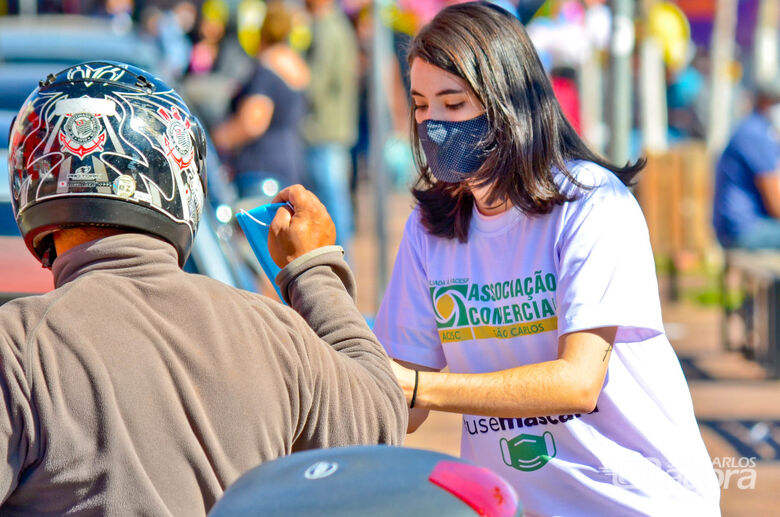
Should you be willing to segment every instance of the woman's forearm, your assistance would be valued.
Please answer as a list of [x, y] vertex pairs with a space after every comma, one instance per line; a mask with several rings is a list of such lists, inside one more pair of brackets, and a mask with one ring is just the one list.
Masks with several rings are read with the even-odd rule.
[[537, 416], [560, 413], [588, 413], [596, 406], [593, 385], [580, 377], [575, 366], [563, 359], [551, 361], [528, 365], [495, 372], [476, 374], [465, 374], [430, 372], [420, 372], [415, 405], [424, 409], [508, 418]]
[[[605, 380], [608, 364], [617, 332], [617, 327], [603, 327], [563, 334], [559, 339], [558, 359], [486, 373], [445, 373], [421, 370], [410, 363], [404, 363], [405, 368], [398, 364], [394, 365], [394, 371], [409, 403], [414, 399], [414, 407], [423, 410], [432, 410], [507, 418], [528, 417], [567, 413], [588, 413], [594, 409]], [[415, 391], [415, 369], [419, 370]]]

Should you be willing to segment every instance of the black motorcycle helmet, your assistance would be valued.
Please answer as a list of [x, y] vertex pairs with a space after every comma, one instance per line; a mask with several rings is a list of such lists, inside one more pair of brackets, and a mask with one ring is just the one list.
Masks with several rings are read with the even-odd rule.
[[190, 252], [201, 214], [207, 182], [205, 165], [206, 145], [204, 130], [179, 96], [161, 80], [136, 67], [116, 62], [86, 62], [48, 76], [27, 99], [11, 127], [9, 142], [9, 178], [13, 209], [17, 223], [29, 249], [46, 267], [50, 267], [56, 255], [51, 234], [60, 229], [85, 226], [115, 227], [152, 234], [168, 241], [177, 249], [180, 266], [184, 264]]

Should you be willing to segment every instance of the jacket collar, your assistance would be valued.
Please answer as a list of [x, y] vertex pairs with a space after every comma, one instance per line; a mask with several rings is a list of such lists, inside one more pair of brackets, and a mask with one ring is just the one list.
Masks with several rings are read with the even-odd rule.
[[132, 276], [157, 274], [174, 269], [179, 270], [176, 249], [170, 244], [153, 236], [137, 233], [124, 233], [94, 240], [75, 246], [56, 258], [52, 267], [55, 285], [57, 288], [85, 274], [97, 271], [110, 272], [123, 276]]

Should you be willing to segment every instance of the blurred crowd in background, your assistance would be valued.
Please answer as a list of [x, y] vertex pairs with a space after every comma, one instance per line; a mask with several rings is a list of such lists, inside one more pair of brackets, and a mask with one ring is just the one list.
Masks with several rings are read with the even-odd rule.
[[[225, 200], [269, 198], [286, 185], [302, 181], [323, 199], [336, 224], [340, 243], [346, 246], [354, 226], [354, 210], [360, 183], [372, 174], [370, 164], [382, 163], [388, 185], [404, 190], [414, 179], [415, 171], [408, 139], [408, 92], [405, 44], [448, 0], [0, 0], [0, 15], [85, 15], [105, 21], [117, 34], [134, 33], [158, 50], [156, 73], [175, 83], [209, 128], [223, 165], [218, 172], [232, 187]], [[514, 12], [524, 23], [541, 57], [563, 109], [575, 128], [594, 148], [620, 163], [647, 153], [664, 152], [680, 141], [705, 140], [712, 157], [724, 147], [734, 122], [752, 110], [752, 89], [759, 77], [777, 75], [777, 3], [765, 0], [609, 0], [496, 0], [497, 4]], [[384, 126], [372, 123], [378, 104], [372, 104], [372, 91], [377, 91], [376, 77], [381, 77], [381, 106], [388, 120]], [[369, 162], [372, 131], [383, 127], [380, 162]], [[384, 55], [377, 43], [377, 29], [386, 32], [389, 45]], [[624, 77], [614, 74], [616, 59], [629, 60]]]

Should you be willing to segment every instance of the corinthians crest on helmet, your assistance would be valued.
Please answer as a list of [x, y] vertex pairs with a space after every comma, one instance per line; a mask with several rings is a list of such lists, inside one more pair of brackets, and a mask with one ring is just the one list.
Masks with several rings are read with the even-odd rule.
[[116, 111], [115, 103], [107, 99], [102, 99], [84, 97], [58, 101], [55, 108], [55, 115], [61, 115], [65, 119], [59, 135], [59, 139], [62, 150], [75, 155], [82, 159], [87, 155], [103, 150], [106, 139], [106, 133], [100, 120], [101, 116], [113, 116]]
[[60, 142], [70, 152], [77, 155], [81, 158], [93, 152], [102, 150], [105, 139], [105, 134], [99, 121], [92, 113], [77, 113], [70, 116], [64, 126], [63, 131], [60, 136]]
[[162, 142], [168, 156], [170, 156], [180, 169], [185, 169], [191, 164], [194, 157], [194, 147], [190, 132], [191, 124], [188, 118], [182, 115], [176, 106], [171, 106], [169, 111], [163, 108], [158, 108], [158, 113], [164, 120], [166, 127]]

